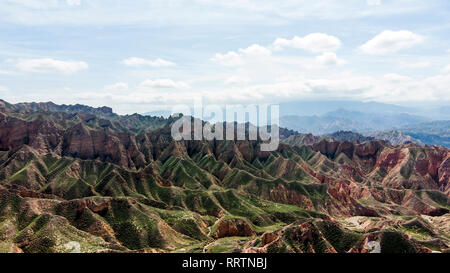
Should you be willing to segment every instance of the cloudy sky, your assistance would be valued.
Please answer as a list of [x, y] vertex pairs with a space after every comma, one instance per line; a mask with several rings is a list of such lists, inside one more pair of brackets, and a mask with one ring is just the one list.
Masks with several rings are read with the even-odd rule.
[[11, 102], [28, 101], [53, 101], [57, 103], [80, 103], [94, 106], [111, 105], [117, 113], [145, 112], [167, 108], [174, 104], [191, 103], [194, 97], [202, 97], [204, 101], [217, 104], [236, 103], [269, 103], [297, 100], [345, 99], [419, 105], [450, 105], [450, 1], [444, 0], [237, 0], [1, 0], [0, 5], [0, 98]]

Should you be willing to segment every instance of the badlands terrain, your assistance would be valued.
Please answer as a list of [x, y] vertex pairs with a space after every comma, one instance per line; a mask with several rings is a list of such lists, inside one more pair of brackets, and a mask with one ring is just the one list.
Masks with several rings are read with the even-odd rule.
[[177, 119], [137, 115], [118, 116], [109, 107], [95, 108], [79, 105], [58, 105], [51, 103], [31, 103], [11, 104], [0, 100], [0, 252], [248, 252], [344, 253], [348, 252], [421, 253], [450, 251], [450, 150], [442, 146], [430, 146], [411, 143], [396, 146], [376, 138], [344, 140], [303, 135], [291, 130], [281, 129], [282, 142], [275, 152], [260, 152], [261, 141], [174, 141], [171, 137], [171, 125]]

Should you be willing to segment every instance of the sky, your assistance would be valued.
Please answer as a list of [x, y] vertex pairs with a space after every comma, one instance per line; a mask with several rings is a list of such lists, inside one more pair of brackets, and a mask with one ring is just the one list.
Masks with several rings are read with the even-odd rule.
[[10, 102], [50, 101], [67, 104], [79, 103], [94, 106], [110, 106], [119, 114], [142, 113], [167, 109], [179, 104], [193, 104], [194, 98], [201, 98], [204, 103], [221, 105], [230, 104], [276, 103], [299, 100], [330, 100], [335, 99], [384, 102], [402, 105], [450, 105], [450, 1], [442, 0], [236, 0], [1, 0], [0, 5], [0, 98]]

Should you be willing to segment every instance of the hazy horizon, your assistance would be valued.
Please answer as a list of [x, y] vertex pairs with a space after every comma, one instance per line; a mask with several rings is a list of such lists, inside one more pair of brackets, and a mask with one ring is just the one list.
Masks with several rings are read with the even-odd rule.
[[199, 1], [142, 1], [40, 0], [10, 0], [0, 3], [0, 98], [10, 102], [52, 101], [59, 104], [83, 104], [96, 107], [105, 105], [111, 107], [119, 114], [143, 113], [157, 110], [167, 110], [175, 104], [192, 104], [192, 97], [201, 97], [207, 104], [227, 104], [278, 103], [302, 100], [338, 100], [371, 101], [407, 106], [421, 107], [450, 106], [450, 50], [448, 34], [450, 2], [442, 0], [423, 1], [409, 0], [351, 0], [344, 4], [333, 1]]

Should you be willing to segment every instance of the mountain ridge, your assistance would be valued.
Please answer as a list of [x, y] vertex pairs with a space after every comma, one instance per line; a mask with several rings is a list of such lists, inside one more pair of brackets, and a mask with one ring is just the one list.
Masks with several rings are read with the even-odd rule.
[[[0, 230], [14, 231], [1, 234], [0, 250], [22, 252], [68, 252], [67, 244], [76, 240], [86, 252], [221, 252], [235, 251], [250, 252], [367, 252], [369, 241], [379, 241], [382, 251], [429, 252], [433, 249], [446, 250], [450, 244], [447, 234], [450, 186], [450, 151], [442, 147], [412, 145], [392, 146], [382, 141], [344, 142], [321, 140], [310, 145], [293, 146], [282, 143], [275, 152], [260, 152], [261, 141], [173, 141], [169, 133], [172, 120], [138, 116], [121, 116], [80, 118], [84, 113], [66, 113], [17, 108], [13, 111], [0, 111]], [[420, 237], [407, 224], [415, 218], [420, 228], [430, 230], [430, 235]], [[121, 126], [99, 126], [99, 120], [121, 123], [140, 119], [144, 121]], [[391, 249], [386, 242], [389, 236], [409, 247]], [[364, 227], [362, 231], [353, 225], [353, 217], [360, 217]], [[335, 234], [344, 234], [350, 240], [344, 244]], [[293, 132], [285, 132], [288, 138], [297, 135]], [[143, 124], [153, 124], [150, 128], [144, 129]], [[285, 237], [292, 232], [296, 237]], [[315, 234], [312, 240], [307, 234]]]

